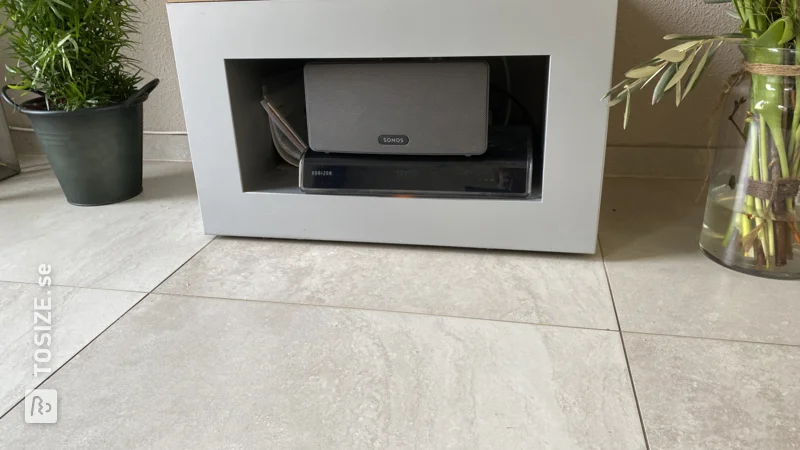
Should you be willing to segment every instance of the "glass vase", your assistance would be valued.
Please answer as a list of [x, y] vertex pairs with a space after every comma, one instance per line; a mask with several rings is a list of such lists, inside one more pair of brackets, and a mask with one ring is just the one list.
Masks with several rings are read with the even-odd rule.
[[709, 177], [709, 188], [704, 223], [700, 243], [701, 249], [711, 259], [734, 270], [769, 278], [800, 279], [800, 150], [800, 112], [797, 89], [800, 85], [799, 54], [793, 50], [743, 47], [744, 61], [742, 75], [731, 79], [732, 86], [723, 105], [714, 161]]

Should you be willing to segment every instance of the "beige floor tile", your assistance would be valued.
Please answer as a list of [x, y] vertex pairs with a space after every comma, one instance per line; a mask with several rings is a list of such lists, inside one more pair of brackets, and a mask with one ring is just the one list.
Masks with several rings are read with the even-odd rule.
[[[36, 284], [25, 284], [0, 282], [0, 416], [25, 396], [25, 389], [34, 388], [60, 367], [142, 298], [144, 294], [140, 293], [61, 287], [41, 287]], [[38, 349], [44, 350], [40, 353], [39, 374], [34, 376], [34, 354]], [[34, 315], [34, 298], [41, 307], [46, 307], [49, 299], [50, 311], [39, 309], [39, 317]], [[12, 447], [0, 445], [4, 449]]]
[[614, 179], [606, 181], [601, 217], [600, 240], [622, 330], [787, 344], [800, 344], [800, 282], [768, 280], [745, 275], [723, 268], [704, 257], [699, 250], [698, 243], [703, 220], [704, 198], [695, 201], [702, 188], [702, 182]]
[[800, 449], [800, 347], [745, 343], [689, 338], [631, 334], [625, 333], [625, 344], [651, 450], [781, 450]]
[[59, 423], [50, 427], [25, 426], [19, 406], [0, 421], [0, 438], [8, 449], [25, 445], [37, 448], [167, 448], [372, 449], [376, 448], [475, 449], [643, 449], [644, 444], [618, 333], [395, 313], [268, 303], [150, 295], [44, 385], [59, 391]]
[[53, 268], [53, 283], [59, 285], [115, 289], [146, 292], [151, 290], [207, 243], [212, 238], [203, 234], [191, 168], [189, 163], [146, 162], [145, 168], [144, 193], [135, 198], [118, 204], [99, 207], [76, 207], [67, 203], [52, 172], [47, 166], [35, 165], [22, 174], [4, 182], [0, 191], [0, 259], [0, 281], [35, 282], [38, 264], [50, 264]]
[[602, 329], [616, 329], [616, 321], [600, 257], [571, 256], [386, 246], [338, 244], [220, 238], [208, 246], [159, 288], [158, 292], [280, 302], [317, 304], [524, 322], [566, 325]]
[[19, 154], [18, 156], [20, 165], [23, 172], [34, 171], [40, 169], [49, 167], [49, 162], [44, 154]]

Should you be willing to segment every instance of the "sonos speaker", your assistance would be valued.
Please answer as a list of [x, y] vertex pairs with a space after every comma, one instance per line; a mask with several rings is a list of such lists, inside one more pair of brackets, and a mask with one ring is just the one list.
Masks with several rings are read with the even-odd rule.
[[431, 61], [423, 62], [314, 63], [306, 64], [304, 71], [309, 143], [311, 149], [318, 152], [413, 155], [478, 155], [486, 152], [488, 135], [489, 67], [485, 61]]

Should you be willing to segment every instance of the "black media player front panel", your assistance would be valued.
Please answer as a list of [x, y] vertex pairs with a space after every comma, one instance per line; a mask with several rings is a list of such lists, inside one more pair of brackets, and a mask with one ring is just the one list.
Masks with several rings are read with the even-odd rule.
[[300, 187], [304, 192], [313, 193], [357, 195], [408, 195], [412, 196], [518, 198], [530, 196], [533, 158], [531, 134], [527, 127], [500, 127], [490, 130], [488, 150], [480, 156], [407, 156], [328, 154], [316, 152], [306, 152], [300, 166]]

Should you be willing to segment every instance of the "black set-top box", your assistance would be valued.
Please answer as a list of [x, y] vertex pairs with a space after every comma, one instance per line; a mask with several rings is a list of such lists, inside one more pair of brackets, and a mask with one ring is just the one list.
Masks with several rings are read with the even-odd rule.
[[308, 150], [301, 161], [300, 170], [300, 187], [304, 192], [327, 194], [362, 195], [458, 197], [516, 198], [529, 196], [531, 192], [533, 165], [533, 153], [531, 133], [529, 127], [492, 127], [489, 132], [487, 151], [481, 155], [473, 156], [456, 155], [450, 156], [377, 155], [326, 153]]

